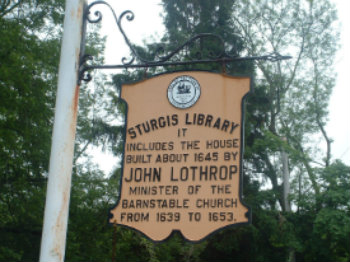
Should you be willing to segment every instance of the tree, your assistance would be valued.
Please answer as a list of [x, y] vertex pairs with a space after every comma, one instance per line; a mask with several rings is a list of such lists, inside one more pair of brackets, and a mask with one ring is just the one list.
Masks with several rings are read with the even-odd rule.
[[[258, 75], [256, 90], [268, 104], [263, 106], [250, 105], [251, 134], [248, 138], [249, 152], [247, 165], [251, 170], [249, 175], [268, 179], [271, 186], [270, 192], [275, 196], [275, 200], [269, 202], [268, 209], [281, 211], [281, 223], [295, 223], [299, 214], [292, 213], [288, 214], [288, 205], [285, 205], [282, 187], [291, 181], [285, 181], [282, 177], [280, 152], [288, 152], [289, 171], [292, 178], [291, 182], [292, 188], [289, 197], [292, 206], [300, 212], [306, 212], [311, 220], [297, 221], [309, 225], [318, 221], [317, 217], [324, 212], [323, 199], [324, 173], [319, 170], [327, 170], [332, 163], [331, 154], [331, 141], [325, 130], [328, 112], [327, 108], [330, 94], [334, 85], [334, 75], [332, 68], [338, 37], [334, 24], [336, 13], [334, 7], [327, 1], [244, 1], [237, 4], [233, 15], [234, 23], [240, 30], [246, 44], [247, 50], [250, 55], [257, 55], [263, 52], [275, 52], [293, 55], [293, 59], [285, 62], [267, 63], [257, 62]], [[305, 248], [305, 235], [299, 230], [300, 235], [291, 232], [289, 243], [282, 244], [289, 250], [286, 260], [294, 260], [294, 254], [300, 259], [310, 259]], [[313, 253], [313, 260], [332, 260], [332, 255], [320, 257]], [[345, 215], [346, 211], [335, 208], [335, 212]], [[347, 259], [348, 251], [343, 254], [341, 259]], [[300, 211], [305, 208], [304, 201], [310, 204], [306, 210]], [[341, 221], [342, 226], [346, 227], [346, 220]], [[320, 143], [324, 143], [325, 153], [319, 153], [324, 152]], [[327, 214], [333, 217], [332, 212], [328, 209]], [[299, 225], [307, 231], [307, 226]]]
[[[288, 62], [278, 62], [271, 64], [259, 62], [257, 65], [261, 73], [260, 83], [266, 87], [265, 95], [269, 102], [269, 112], [266, 112], [264, 126], [278, 141], [280, 137], [286, 137], [289, 145], [293, 145], [301, 154], [308, 154], [304, 148], [308, 141], [308, 136], [321, 131], [328, 146], [329, 144], [330, 140], [324, 132], [324, 127], [327, 114], [327, 105], [330, 93], [334, 83], [334, 76], [331, 67], [336, 48], [337, 35], [334, 31], [333, 24], [335, 17], [335, 12], [327, 1], [323, 1], [304, 3], [262, 1], [258, 4], [247, 1], [244, 6], [235, 13], [235, 22], [241, 29], [244, 38], [247, 42], [248, 50], [251, 55], [263, 52], [281, 52], [289, 49], [294, 58]], [[325, 156], [325, 165], [329, 165], [331, 148], [327, 147], [327, 152]], [[319, 190], [314, 182], [314, 191]], [[309, 174], [311, 181], [313, 181], [311, 172]], [[275, 178], [269, 177], [272, 182]]]
[[[0, 54], [0, 157], [0, 261], [37, 261], [39, 255], [46, 190], [46, 183], [50, 151], [54, 104], [55, 100], [60, 44], [64, 10], [64, 1], [1, 1], [0, 8], [0, 31], [1, 35]], [[78, 179], [73, 179], [73, 183], [77, 188], [73, 190], [73, 199], [71, 208], [74, 219], [74, 214], [90, 213], [85, 208], [93, 196], [98, 207], [95, 213], [91, 212], [87, 224], [91, 222], [106, 204], [100, 199], [105, 199], [112, 190], [105, 182], [96, 183], [96, 177], [102, 177], [101, 173], [87, 163], [83, 169], [80, 165], [75, 168]], [[86, 135], [89, 126], [84, 125], [93, 105], [87, 92], [83, 89], [82, 94], [81, 118], [78, 127], [78, 142], [83, 143], [91, 138]], [[87, 48], [89, 52], [93, 52], [97, 49], [102, 50], [104, 44], [93, 31], [88, 36], [90, 44]], [[80, 244], [83, 234], [79, 229], [72, 226], [72, 233], [75, 238], [70, 244], [75, 247]], [[83, 155], [81, 148], [77, 147], [76, 159]], [[101, 135], [94, 135], [92, 139], [100, 139]], [[80, 176], [84, 177], [87, 181], [82, 182]], [[101, 183], [106, 190], [101, 191]], [[95, 182], [96, 189], [91, 186]], [[91, 187], [89, 193], [87, 184]], [[102, 234], [108, 234], [108, 230]]]
[[53, 26], [60, 20], [62, 2], [57, 1], [53, 7], [47, 2], [25, 1], [2, 1], [0, 8], [0, 31], [1, 35], [0, 52], [1, 61], [0, 86], [0, 208], [0, 229], [1, 233], [0, 246], [0, 261], [6, 261], [33, 260], [37, 257], [40, 243], [41, 229], [44, 199], [44, 183], [47, 172], [50, 143], [52, 114], [59, 44], [59, 32], [47, 35], [49, 28], [45, 26], [45, 15], [48, 11], [52, 16], [48, 17]]
[[[166, 31], [162, 41], [168, 44], [168, 49], [172, 50], [193, 36], [202, 33], [211, 33], [219, 36], [225, 41], [225, 51], [232, 56], [238, 56], [244, 49], [244, 44], [242, 40], [238, 35], [238, 30], [231, 19], [234, 7], [233, 2], [228, 0], [220, 1], [173, 1], [163, 1], [163, 6], [165, 13], [163, 17]], [[192, 68], [239, 74], [248, 74], [253, 71], [252, 63], [240, 63], [221, 65], [213, 64], [207, 65], [196, 65], [187, 67], [186, 69]], [[190, 48], [188, 57], [196, 57], [198, 51], [203, 56], [210, 57], [210, 53], [219, 54], [222, 48], [215, 39], [201, 39], [198, 45]]]

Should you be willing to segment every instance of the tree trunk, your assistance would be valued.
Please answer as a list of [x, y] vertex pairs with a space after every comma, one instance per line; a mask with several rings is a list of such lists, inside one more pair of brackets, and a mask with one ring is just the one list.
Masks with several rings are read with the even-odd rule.
[[[290, 203], [288, 198], [290, 191], [290, 175], [288, 161], [288, 155], [282, 147], [281, 154], [281, 155], [283, 170], [283, 199], [284, 211], [287, 212], [291, 212], [291, 208]], [[295, 252], [294, 248], [289, 248], [289, 252], [287, 262], [295, 262]], [[285, 141], [286, 141], [286, 138], [281, 138]]]

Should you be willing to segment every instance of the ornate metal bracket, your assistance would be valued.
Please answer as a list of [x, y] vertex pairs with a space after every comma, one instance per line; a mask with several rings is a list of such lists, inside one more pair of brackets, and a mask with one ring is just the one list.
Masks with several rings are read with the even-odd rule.
[[[94, 6], [101, 5], [105, 5], [110, 9], [118, 28], [131, 52], [131, 58], [122, 57], [121, 64], [103, 65], [98, 65], [88, 64], [88, 61], [93, 61], [93, 56], [83, 53], [80, 63], [79, 77], [79, 81], [89, 82], [92, 78], [89, 72], [95, 69], [118, 69], [139, 68], [143, 68], [165, 66], [186, 65], [212, 63], [224, 63], [254, 60], [265, 60], [273, 62], [281, 60], [290, 59], [292, 56], [283, 56], [278, 53], [273, 53], [261, 56], [240, 57], [236, 55], [231, 55], [226, 52], [226, 45], [223, 39], [216, 34], [208, 33], [199, 34], [194, 36], [177, 47], [172, 51], [165, 54], [165, 49], [164, 44], [157, 44], [157, 47], [154, 52], [151, 59], [142, 56], [128, 38], [122, 26], [122, 21], [125, 17], [129, 21], [134, 20], [134, 13], [129, 10], [122, 12], [118, 18], [113, 8], [106, 1], [96, 1], [85, 7], [84, 13], [84, 26], [87, 22], [92, 23], [99, 23], [102, 19], [102, 13], [98, 10], [94, 12], [92, 18], [91, 10]], [[215, 41], [216, 51], [208, 51], [204, 52], [200, 49], [198, 49], [194, 52], [189, 52], [190, 49], [194, 47], [196, 43], [206, 41], [206, 40]]]

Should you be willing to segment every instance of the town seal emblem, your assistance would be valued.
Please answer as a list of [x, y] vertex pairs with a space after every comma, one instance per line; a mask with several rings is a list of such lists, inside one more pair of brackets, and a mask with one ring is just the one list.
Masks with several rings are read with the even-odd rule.
[[171, 104], [176, 108], [185, 109], [190, 107], [194, 105], [198, 100], [200, 96], [201, 91], [200, 86], [197, 80], [190, 76], [183, 75], [185, 76], [180, 76], [174, 79], [170, 84], [168, 88], [168, 99]]

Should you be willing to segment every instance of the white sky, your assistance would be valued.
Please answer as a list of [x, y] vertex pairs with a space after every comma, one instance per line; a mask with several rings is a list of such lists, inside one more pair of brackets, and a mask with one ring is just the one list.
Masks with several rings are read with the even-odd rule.
[[[331, 97], [329, 111], [330, 109], [329, 122], [326, 129], [328, 134], [334, 141], [332, 145], [332, 153], [333, 159], [338, 158], [350, 165], [350, 85], [347, 79], [350, 67], [350, 18], [349, 14], [350, 6], [350, 1], [346, 0], [330, 0], [337, 4], [338, 11], [338, 15], [341, 28], [341, 48], [338, 52], [337, 58], [335, 62], [335, 72], [337, 72], [337, 80], [335, 89]], [[150, 42], [154, 42], [161, 37], [164, 29], [160, 15], [162, 11], [160, 4], [160, 0], [150, 0], [144, 1], [140, 0], [116, 1], [109, 1], [114, 8], [117, 15], [126, 10], [132, 10], [135, 15], [134, 20], [130, 22], [124, 19], [122, 24], [125, 31], [132, 42], [140, 45], [144, 39], [149, 39], [153, 36], [156, 40], [150, 40]], [[107, 39], [105, 57], [105, 64], [121, 64], [120, 59], [121, 55], [127, 55], [129, 51], [108, 9], [98, 7], [102, 12], [103, 16], [102, 23], [102, 34], [107, 35]], [[118, 159], [108, 154], [101, 153], [96, 159], [102, 169], [108, 172], [117, 165]], [[113, 71], [109, 70], [104, 73], [110, 73]]]
[[337, 75], [337, 82], [330, 103], [330, 114], [329, 116], [330, 120], [327, 126], [327, 131], [334, 140], [332, 148], [332, 153], [334, 158], [338, 158], [349, 165], [350, 165], [350, 100], [350, 83], [348, 79], [350, 71], [350, 18], [349, 14], [350, 6], [350, 1], [346, 0], [332, 0], [336, 3], [338, 10], [338, 15], [341, 28], [341, 48], [338, 52], [337, 58], [335, 64]]

